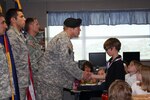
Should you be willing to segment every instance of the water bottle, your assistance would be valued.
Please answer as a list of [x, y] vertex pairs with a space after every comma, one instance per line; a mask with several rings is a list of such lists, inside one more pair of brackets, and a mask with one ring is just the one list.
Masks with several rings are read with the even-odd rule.
[[102, 100], [108, 100], [108, 94], [107, 90], [104, 90], [102, 96], [101, 95]]

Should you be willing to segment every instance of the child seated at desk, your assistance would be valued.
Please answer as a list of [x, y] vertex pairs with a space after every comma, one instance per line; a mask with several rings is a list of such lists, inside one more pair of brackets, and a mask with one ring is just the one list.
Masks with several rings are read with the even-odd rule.
[[135, 95], [144, 94], [150, 94], [150, 76], [149, 78], [150, 74], [150, 66], [143, 65], [139, 68], [141, 69], [137, 72], [136, 77], [137, 77], [137, 81], [136, 82], [132, 84], [132, 94], [137, 94]]
[[[106, 76], [105, 69], [103, 68], [99, 68], [97, 74], [98, 75], [105, 77]], [[98, 86], [99, 85], [103, 82], [105, 82], [105, 79], [98, 79], [97, 82]]]
[[[82, 69], [84, 71], [93, 73], [93, 66], [91, 62], [87, 61], [86, 60], [83, 64]], [[92, 84], [96, 83], [96, 79], [86, 80], [82, 79], [81, 82], [81, 84]]]
[[136, 78], [136, 74], [142, 64], [139, 62], [135, 60], [132, 60], [128, 66], [127, 68], [127, 72], [128, 72], [125, 76], [125, 80], [131, 87], [132, 85], [137, 79]]
[[106, 77], [105, 70], [106, 69], [101, 68], [99, 69], [97, 74], [92, 73], [95, 72], [93, 70], [93, 66], [91, 62], [87, 61], [86, 60], [83, 64], [82, 70], [87, 72], [91, 72], [92, 74], [91, 79], [90, 80], [86, 80], [82, 79], [80, 82], [80, 84], [96, 84], [100, 85], [101, 83], [105, 81], [105, 75]]
[[117, 80], [119, 79], [115, 80], [114, 83], [113, 81], [108, 90], [109, 100], [132, 100], [132, 91], [131, 87], [128, 83], [123, 80]]

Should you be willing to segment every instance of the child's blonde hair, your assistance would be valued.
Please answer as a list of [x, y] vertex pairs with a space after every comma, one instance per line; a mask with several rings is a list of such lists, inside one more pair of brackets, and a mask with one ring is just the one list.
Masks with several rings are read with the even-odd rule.
[[97, 75], [99, 71], [104, 71], [105, 74], [105, 69], [100, 67], [97, 72]]
[[135, 66], [138, 72], [140, 69], [140, 68], [142, 65], [139, 61], [135, 60], [133, 60], [129, 63], [133, 63]]
[[141, 86], [144, 91], [150, 92], [150, 66], [144, 65], [142, 65], [140, 70], [139, 71], [140, 75], [141, 73], [142, 79]]
[[110, 86], [108, 91], [109, 99], [110, 100], [132, 100], [132, 90], [129, 84], [126, 82], [122, 80], [115, 80]]
[[98, 69], [98, 71], [103, 70], [105, 71], [105, 68], [101, 67]]

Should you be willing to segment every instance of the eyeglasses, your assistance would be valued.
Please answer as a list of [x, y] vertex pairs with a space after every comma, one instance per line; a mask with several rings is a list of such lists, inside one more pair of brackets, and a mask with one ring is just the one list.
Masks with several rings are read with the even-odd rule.
[[107, 50], [114, 48], [112, 47], [108, 47], [110, 48], [106, 48], [105, 51], [109, 51]]

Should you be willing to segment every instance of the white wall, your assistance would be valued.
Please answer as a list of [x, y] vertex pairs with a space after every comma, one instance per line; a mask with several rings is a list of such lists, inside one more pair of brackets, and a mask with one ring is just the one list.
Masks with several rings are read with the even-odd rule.
[[[47, 11], [79, 11], [84, 10], [82, 11], [91, 10], [95, 11], [98, 10], [116, 10], [133, 9], [150, 9], [150, 0], [20, 0], [21, 2], [22, 7], [26, 18], [29, 17], [34, 17], [38, 18], [38, 19], [42, 28], [46, 27], [46, 15]], [[15, 7], [13, 0], [0, 0], [0, 4], [4, 7], [7, 7], [5, 8], [4, 9], [4, 13], [10, 8]], [[142, 61], [143, 64], [150, 65], [150, 61]]]
[[[145, 8], [150, 9], [150, 0], [21, 0], [21, 4], [25, 15], [25, 17], [37, 17], [42, 27], [45, 27], [46, 25], [46, 15], [47, 11], [78, 11], [85, 10], [83, 11], [90, 10], [95, 10], [93, 11], [100, 10], [116, 10], [133, 9], [141, 9]], [[4, 0], [6, 3], [7, 10], [8, 9], [11, 7], [15, 7], [14, 6], [13, 0]]]

